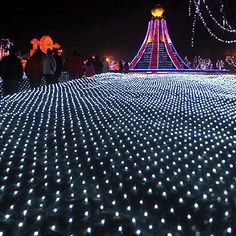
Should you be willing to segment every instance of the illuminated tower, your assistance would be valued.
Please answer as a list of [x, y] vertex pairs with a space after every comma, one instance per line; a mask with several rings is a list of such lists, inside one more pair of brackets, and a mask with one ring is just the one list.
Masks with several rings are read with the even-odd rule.
[[172, 43], [169, 35], [165, 18], [162, 16], [165, 10], [159, 5], [153, 8], [151, 12], [153, 16], [149, 22], [147, 31], [146, 36], [142, 45], [139, 51], [130, 64], [130, 71], [152, 71], [173, 70], [177, 70], [190, 69], [181, 58], [178, 54]]

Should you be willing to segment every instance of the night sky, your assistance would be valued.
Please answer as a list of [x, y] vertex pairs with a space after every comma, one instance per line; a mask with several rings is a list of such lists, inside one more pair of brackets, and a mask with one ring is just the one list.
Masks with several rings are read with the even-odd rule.
[[[0, 37], [8, 37], [21, 48], [22, 54], [26, 54], [29, 50], [31, 46], [30, 41], [33, 38], [39, 38], [46, 34], [50, 35], [54, 41], [60, 44], [64, 50], [65, 55], [69, 55], [73, 50], [78, 50], [83, 56], [99, 54], [103, 56], [110, 55], [117, 59], [132, 60], [142, 43], [146, 33], [148, 21], [151, 16], [150, 10], [157, 3], [161, 3], [166, 9], [165, 15], [172, 40], [181, 57], [187, 55], [191, 58], [195, 55], [201, 55], [204, 57], [224, 57], [225, 53], [235, 48], [235, 46], [230, 46], [220, 43], [210, 36], [199, 21], [197, 24], [197, 33], [195, 43], [195, 47], [191, 49], [191, 35], [193, 18], [188, 16], [188, 0], [180, 0], [176, 1], [170, 0], [161, 1], [147, 0], [139, 0], [134, 3], [127, 0], [113, 1], [108, 2], [103, 0], [97, 1], [65, 1], [62, 3], [58, 1], [39, 1], [37, 7], [35, 7], [36, 2], [19, 4], [13, 7], [9, 4], [0, 15]], [[234, 17], [230, 15], [230, 23], [232, 24], [236, 22]], [[218, 30], [219, 34], [224, 34]]]

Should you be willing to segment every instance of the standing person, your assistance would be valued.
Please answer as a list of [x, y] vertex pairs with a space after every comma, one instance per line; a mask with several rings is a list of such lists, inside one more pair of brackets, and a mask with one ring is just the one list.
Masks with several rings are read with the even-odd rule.
[[95, 59], [93, 62], [94, 67], [96, 75], [97, 74], [98, 74], [102, 73], [103, 65], [103, 63], [99, 55], [97, 55], [96, 54]]
[[96, 74], [96, 71], [95, 71], [93, 63], [94, 59], [91, 57], [89, 57], [88, 60], [84, 66], [84, 72], [86, 77], [90, 77]]
[[2, 60], [0, 58], [0, 79], [2, 76]]
[[109, 65], [108, 61], [104, 58], [102, 60], [103, 64], [102, 73], [107, 73], [109, 70]]
[[124, 68], [122, 60], [119, 61], [118, 71], [119, 73], [123, 73], [124, 72]]
[[66, 67], [69, 74], [70, 79], [72, 80], [78, 77], [81, 78], [83, 74], [83, 64], [81, 56], [77, 51], [74, 51], [73, 54], [68, 60], [66, 64]]
[[54, 55], [53, 56], [55, 60], [56, 64], [55, 79], [57, 83], [58, 81], [58, 80], [60, 77], [62, 72], [63, 66], [63, 60], [61, 55], [59, 55], [58, 50], [59, 49], [55, 49], [54, 51]]
[[44, 57], [43, 60], [43, 72], [46, 82], [47, 85], [56, 83], [55, 75], [56, 67], [56, 63], [51, 49], [47, 49], [47, 53]]
[[4, 95], [10, 95], [18, 91], [19, 82], [22, 80], [23, 72], [23, 67], [21, 61], [17, 56], [16, 54], [17, 52], [16, 48], [13, 46], [9, 49], [9, 55], [3, 58], [2, 61], [2, 73], [3, 87]]
[[124, 73], [128, 73], [129, 71], [129, 63], [126, 61], [124, 64]]
[[35, 88], [41, 85], [43, 73], [43, 60], [42, 53], [40, 49], [37, 49], [34, 53], [29, 59], [26, 64], [25, 70], [26, 74], [29, 79], [29, 80], [31, 87], [31, 88]]

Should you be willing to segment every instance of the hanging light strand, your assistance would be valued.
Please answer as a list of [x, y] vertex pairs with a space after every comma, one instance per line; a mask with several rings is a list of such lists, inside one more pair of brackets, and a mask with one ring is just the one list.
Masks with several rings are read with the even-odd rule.
[[191, 16], [192, 12], [191, 14], [192, 8], [192, 0], [189, 0], [189, 16]]
[[236, 39], [232, 40], [225, 40], [219, 37], [214, 33], [213, 32], [207, 25], [205, 20], [200, 10], [200, 1], [196, 2], [196, 0], [194, 0], [194, 4], [196, 9], [196, 14], [198, 15], [204, 26], [207, 30], [209, 34], [217, 40], [221, 42], [229, 44], [236, 43]]
[[[223, 25], [220, 24], [218, 20], [214, 17], [210, 9], [209, 8], [208, 3], [207, 5], [206, 0], [203, 0], [204, 5], [208, 13], [211, 18], [219, 27], [225, 31], [232, 33], [236, 33], [236, 29], [233, 29], [230, 25], [226, 24], [227, 20], [224, 15], [223, 13]], [[226, 25], [230, 28], [226, 28], [225, 26]], [[223, 10], [220, 11], [223, 12]]]
[[197, 14], [194, 14], [194, 19], [192, 29], [192, 35], [191, 42], [191, 46], [194, 47], [195, 32], [195, 27], [197, 19]]

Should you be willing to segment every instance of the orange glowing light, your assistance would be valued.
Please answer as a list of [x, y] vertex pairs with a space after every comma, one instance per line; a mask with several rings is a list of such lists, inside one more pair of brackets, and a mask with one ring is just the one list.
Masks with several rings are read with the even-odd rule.
[[44, 35], [46, 36], [43, 36], [40, 40], [40, 49], [45, 53], [47, 53], [47, 49], [53, 49], [53, 41], [50, 36]]
[[32, 48], [30, 51], [30, 57], [39, 46], [41, 50], [41, 51], [46, 54], [47, 53], [47, 49], [59, 49], [60, 47], [61, 46], [57, 43], [54, 44], [54, 43], [51, 37], [47, 35], [44, 35], [40, 40], [36, 39], [33, 39], [31, 40]]
[[22, 67], [23, 65], [23, 70], [25, 70], [25, 68], [27, 61], [26, 59], [21, 59]]
[[158, 18], [162, 17], [165, 11], [165, 9], [159, 5], [158, 5], [152, 9], [151, 12], [153, 16]]
[[148, 43], [152, 43], [153, 42], [153, 38], [151, 34], [148, 39]]

